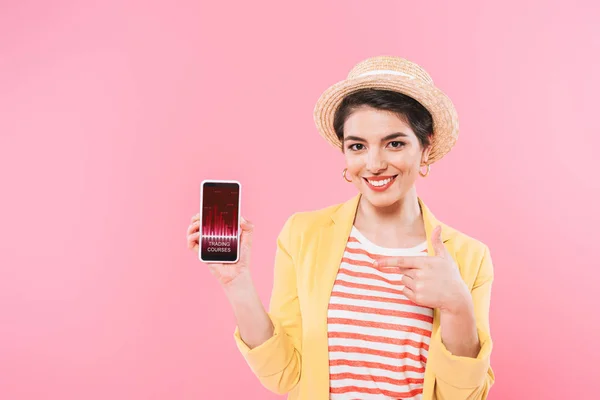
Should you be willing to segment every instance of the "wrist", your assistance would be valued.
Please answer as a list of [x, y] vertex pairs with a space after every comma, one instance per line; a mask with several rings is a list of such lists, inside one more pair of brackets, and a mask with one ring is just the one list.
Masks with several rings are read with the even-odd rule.
[[440, 326], [442, 338], [442, 342], [452, 355], [476, 358], [480, 350], [480, 346], [474, 307], [470, 293], [456, 301], [449, 307], [441, 310], [440, 317]]
[[249, 272], [243, 272], [230, 281], [226, 284], [222, 285], [224, 291], [227, 297], [231, 300], [241, 297], [246, 297], [254, 292], [254, 284], [251, 276]]
[[455, 293], [451, 301], [449, 301], [447, 306], [442, 308], [442, 311], [446, 314], [457, 316], [464, 316], [474, 314], [472, 298], [464, 282]]

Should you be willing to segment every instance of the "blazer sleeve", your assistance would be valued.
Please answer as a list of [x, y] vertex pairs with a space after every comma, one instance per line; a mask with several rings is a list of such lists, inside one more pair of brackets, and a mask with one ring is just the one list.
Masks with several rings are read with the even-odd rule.
[[[449, 351], [440, 340], [441, 345], [436, 353], [432, 355], [435, 359], [435, 391], [437, 400], [485, 400], [495, 379], [494, 373], [491, 367], [490, 360], [492, 349], [492, 340], [490, 332], [489, 315], [492, 282], [494, 273], [489, 248], [485, 246], [482, 259], [471, 291], [474, 307], [477, 328], [480, 344], [480, 352], [476, 358], [456, 356]], [[441, 330], [436, 334], [441, 335]]]
[[285, 223], [277, 239], [277, 244], [274, 267], [274, 279], [268, 314], [274, 326], [274, 333], [272, 337], [257, 347], [249, 348], [241, 338], [238, 326], [235, 330], [234, 338], [238, 348], [253, 372], [258, 378], [263, 386], [274, 393], [281, 394], [289, 393], [299, 382], [302, 361], [301, 352], [301, 345], [302, 323], [297, 291], [293, 254], [293, 234], [292, 227], [295, 213]]

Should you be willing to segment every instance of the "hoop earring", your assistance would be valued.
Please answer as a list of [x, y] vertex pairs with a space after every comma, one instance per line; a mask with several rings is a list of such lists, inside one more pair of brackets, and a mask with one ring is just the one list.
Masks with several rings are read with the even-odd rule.
[[342, 175], [344, 179], [348, 182], [352, 182], [352, 180], [347, 179], [346, 175], [347, 169], [346, 167], [343, 171]]
[[429, 175], [430, 171], [430, 164], [427, 164], [427, 170], [425, 174], [424, 175], [421, 171], [421, 167], [419, 170], [419, 174], [423, 177], [427, 177]]

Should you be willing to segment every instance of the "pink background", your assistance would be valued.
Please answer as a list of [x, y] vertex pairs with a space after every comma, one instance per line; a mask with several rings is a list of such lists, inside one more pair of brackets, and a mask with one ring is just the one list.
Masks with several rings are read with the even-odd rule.
[[490, 245], [496, 270], [491, 318], [495, 347], [492, 363], [498, 377], [489, 399], [589, 399], [598, 379], [600, 323], [597, 314], [600, 181], [598, 113], [600, 34], [596, 1], [420, 2], [309, 1], [299, 2], [114, 2], [2, 1], [0, 16], [0, 399], [276, 399], [254, 379], [231, 339], [235, 322], [218, 283], [186, 247], [185, 229], [199, 206], [199, 183], [203, 178], [240, 179], [244, 186], [243, 214], [257, 225], [252, 266], [262, 299], [268, 302], [276, 235], [289, 214], [344, 201], [356, 192], [340, 178], [344, 158], [318, 136], [311, 117], [315, 101], [327, 86], [343, 78], [355, 62], [372, 55], [397, 54], [422, 64], [458, 106], [462, 134], [452, 154], [432, 167], [431, 176], [419, 183], [419, 193], [440, 219]]

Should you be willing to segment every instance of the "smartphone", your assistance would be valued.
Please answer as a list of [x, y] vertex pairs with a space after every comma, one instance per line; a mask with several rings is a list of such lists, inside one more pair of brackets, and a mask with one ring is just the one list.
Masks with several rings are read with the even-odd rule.
[[240, 240], [240, 221], [241, 187], [240, 182], [233, 180], [205, 180], [201, 182], [200, 197], [200, 219], [199, 260], [206, 263], [235, 263], [239, 260]]

